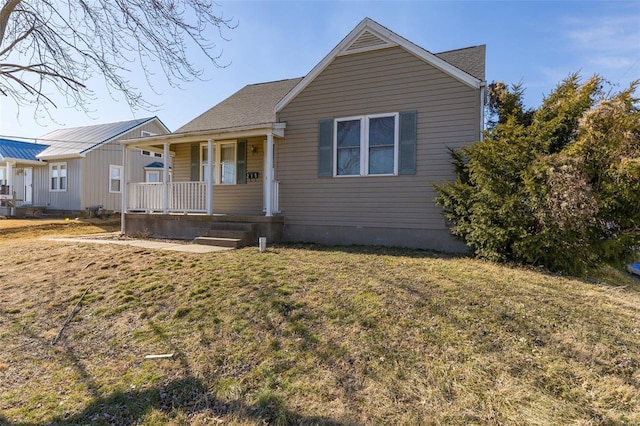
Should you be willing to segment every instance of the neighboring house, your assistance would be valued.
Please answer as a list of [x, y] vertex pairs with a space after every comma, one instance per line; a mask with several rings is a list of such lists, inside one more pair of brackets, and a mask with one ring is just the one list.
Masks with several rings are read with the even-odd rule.
[[37, 155], [47, 148], [47, 145], [19, 141], [0, 138], [0, 215], [10, 215], [14, 214], [13, 208], [17, 207], [33, 205], [33, 184], [34, 168], [38, 169], [43, 166], [43, 162], [37, 159]]
[[448, 151], [481, 140], [485, 83], [485, 45], [433, 54], [366, 18], [305, 77], [262, 84], [249, 85], [169, 135], [123, 142], [128, 152], [137, 149], [154, 149], [173, 154], [172, 182], [142, 184], [127, 172], [122, 232], [144, 232], [157, 237], [192, 238], [201, 235], [228, 237], [245, 222], [254, 226], [246, 242], [255, 242], [256, 234], [273, 240], [306, 241], [327, 244], [373, 244], [461, 251], [466, 248], [452, 237], [445, 223], [441, 208], [435, 205], [432, 184], [456, 178]]
[[[37, 159], [46, 161], [47, 165], [36, 173], [34, 183], [34, 204], [45, 208], [49, 211], [68, 212], [81, 212], [99, 206], [108, 211], [120, 211], [122, 204], [123, 160], [123, 149], [119, 141], [126, 139], [168, 134], [170, 132], [157, 117], [152, 117], [126, 121], [55, 130], [40, 137], [38, 141], [50, 146], [37, 155]], [[140, 181], [145, 180], [145, 166], [164, 160], [163, 155], [152, 149], [135, 150], [130, 157], [132, 177]]]

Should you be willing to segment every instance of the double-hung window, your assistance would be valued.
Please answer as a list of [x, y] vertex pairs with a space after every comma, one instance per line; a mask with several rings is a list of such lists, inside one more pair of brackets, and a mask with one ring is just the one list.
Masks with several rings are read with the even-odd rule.
[[49, 165], [50, 187], [50, 191], [54, 192], [67, 191], [67, 162], [61, 162], [59, 163], [50, 163]]
[[117, 165], [109, 165], [109, 193], [121, 193], [122, 183], [122, 176], [123, 166]]
[[[212, 155], [213, 173], [213, 183], [218, 184], [236, 184], [236, 142], [224, 143], [214, 144]], [[201, 158], [200, 165], [201, 174], [200, 181], [206, 181], [208, 170], [208, 156], [209, 154], [207, 145], [201, 145]]]
[[336, 119], [334, 123], [334, 134], [335, 148], [334, 153], [334, 176], [398, 175], [399, 113], [388, 113]]

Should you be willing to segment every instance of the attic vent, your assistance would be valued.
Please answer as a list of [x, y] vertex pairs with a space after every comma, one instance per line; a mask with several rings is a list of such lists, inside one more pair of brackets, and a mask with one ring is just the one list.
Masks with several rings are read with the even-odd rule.
[[366, 50], [370, 50], [378, 48], [389, 47], [395, 45], [386, 40], [385, 40], [374, 34], [369, 31], [365, 31], [346, 49], [345, 53], [354, 53], [357, 51]]

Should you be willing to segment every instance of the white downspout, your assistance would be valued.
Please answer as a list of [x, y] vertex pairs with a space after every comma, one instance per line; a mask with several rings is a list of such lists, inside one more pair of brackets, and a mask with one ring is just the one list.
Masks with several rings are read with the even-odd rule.
[[213, 215], [213, 166], [214, 146], [213, 139], [208, 139], [207, 144], [207, 174], [205, 178], [206, 180], [206, 214], [210, 216]]
[[128, 181], [129, 177], [128, 168], [128, 160], [129, 148], [125, 145], [123, 148], [123, 171], [122, 182], [123, 184], [121, 202], [122, 200], [121, 213], [121, 235], [125, 235], [125, 228], [126, 230], [125, 222], [128, 200]]
[[485, 113], [486, 91], [486, 81], [482, 81], [480, 88], [480, 141], [484, 141], [485, 119]]
[[168, 185], [169, 179], [168, 165], [169, 155], [169, 145], [166, 141], [163, 145], [163, 155], [164, 159], [163, 170], [163, 213], [164, 215], [168, 214], [169, 196], [169, 189]]
[[274, 149], [273, 144], [273, 133], [269, 132], [267, 135], [267, 147], [265, 155], [267, 156], [265, 175], [265, 191], [264, 191], [266, 199], [265, 202], [265, 216], [269, 217], [273, 216], [273, 153]]

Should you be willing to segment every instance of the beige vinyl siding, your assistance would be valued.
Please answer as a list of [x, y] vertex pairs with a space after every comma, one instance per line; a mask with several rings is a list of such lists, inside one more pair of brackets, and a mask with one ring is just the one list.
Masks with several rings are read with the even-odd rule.
[[187, 182], [191, 180], [191, 143], [185, 143], [183, 144], [177, 144], [171, 145], [171, 149], [175, 154], [172, 160], [173, 164], [172, 176], [174, 182]]
[[[307, 87], [280, 112], [279, 120], [287, 123], [285, 142], [281, 144], [277, 164], [280, 183], [280, 207], [288, 225], [321, 225], [384, 228], [446, 229], [441, 208], [434, 203], [436, 194], [430, 185], [455, 178], [447, 148], [457, 148], [479, 139], [480, 98], [478, 92], [400, 48], [396, 47], [358, 54], [338, 57]], [[410, 176], [382, 176], [317, 178], [318, 121], [323, 119], [417, 110], [417, 174]]]
[[[247, 180], [247, 184], [225, 185], [214, 185], [213, 192], [214, 214], [242, 214], [253, 215], [262, 214], [263, 204], [263, 165], [264, 157], [263, 138], [250, 138], [247, 143], [247, 173], [259, 172], [259, 179], [253, 180]], [[177, 182], [191, 181], [191, 143], [173, 144], [170, 149], [176, 153], [173, 159], [174, 168], [173, 180]], [[256, 150], [255, 154], [250, 151], [253, 145]], [[231, 142], [221, 140], [214, 143], [220, 143]], [[200, 144], [207, 144], [205, 140]]]

